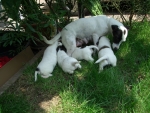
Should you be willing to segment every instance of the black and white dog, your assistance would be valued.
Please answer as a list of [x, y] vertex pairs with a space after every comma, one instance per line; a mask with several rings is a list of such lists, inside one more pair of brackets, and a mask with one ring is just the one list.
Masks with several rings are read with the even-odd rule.
[[68, 55], [70, 56], [74, 50], [76, 46], [76, 37], [81, 39], [85, 38], [89, 38], [92, 37], [95, 45], [97, 41], [100, 36], [102, 36], [106, 35], [110, 33], [113, 35], [113, 43], [112, 45], [113, 49], [119, 49], [120, 44], [125, 41], [126, 41], [127, 35], [128, 35], [128, 31], [126, 27], [124, 27], [124, 25], [118, 21], [112, 18], [108, 17], [104, 15], [98, 15], [100, 16], [95, 16], [87, 18], [82, 18], [77, 20], [73, 22], [72, 22], [64, 27], [61, 32], [58, 33], [53, 39], [48, 41], [48, 44], [52, 44], [57, 41], [61, 36], [62, 38], [62, 42], [65, 47], [66, 47]]
[[113, 50], [112, 52], [111, 45], [109, 39], [105, 36], [101, 36], [103, 37], [100, 37], [97, 43], [98, 49], [99, 47], [98, 55], [99, 59], [94, 63], [99, 63], [99, 72], [101, 72], [102, 71], [104, 66], [109, 65], [116, 66], [117, 60], [116, 55], [115, 57]]

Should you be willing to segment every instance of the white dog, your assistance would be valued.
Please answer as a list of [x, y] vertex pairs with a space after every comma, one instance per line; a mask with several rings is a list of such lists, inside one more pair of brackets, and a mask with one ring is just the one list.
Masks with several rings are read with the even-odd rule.
[[124, 26], [123, 24], [116, 20], [112, 18], [108, 17], [104, 15], [99, 15], [101, 16], [95, 16], [87, 18], [82, 18], [70, 23], [71, 24], [66, 25], [62, 30], [62, 31], [57, 34], [53, 39], [46, 42], [46, 43], [51, 44], [52, 44], [56, 41], [61, 37], [62, 37], [62, 42], [65, 47], [66, 47], [68, 55], [70, 56], [74, 50], [76, 46], [76, 37], [82, 39], [86, 37], [87, 38], [93, 37], [92, 38], [95, 45], [97, 41], [100, 36], [103, 36], [109, 34], [107, 33], [111, 33], [113, 36], [113, 43], [112, 45], [113, 49], [119, 49], [120, 44], [124, 41], [126, 41], [127, 35], [128, 35], [128, 31]]
[[48, 46], [44, 52], [44, 54], [42, 60], [37, 67], [35, 73], [35, 81], [37, 81], [37, 74], [40, 74], [41, 76], [41, 77], [45, 78], [49, 78], [48, 77], [53, 75], [51, 74], [53, 71], [53, 70], [57, 63], [57, 60], [56, 49], [59, 44], [59, 42], [57, 41], [53, 44]]
[[77, 59], [78, 60], [84, 60], [92, 62], [95, 60], [92, 58], [93, 49], [92, 51], [92, 48], [98, 50], [98, 47], [93, 45], [90, 46], [87, 46], [83, 48], [77, 48], [77, 46], [73, 52], [72, 52], [71, 56]]
[[112, 51], [110, 42], [108, 38], [104, 36], [100, 37], [100, 38], [97, 44], [98, 44], [99, 51], [98, 54], [99, 59], [94, 63], [99, 63], [99, 72], [101, 72], [102, 71], [104, 66], [109, 65], [116, 66], [117, 60], [116, 56], [115, 56], [113, 51]]
[[78, 61], [74, 58], [73, 57], [69, 57], [63, 49], [62, 51], [59, 47], [57, 54], [58, 64], [62, 69], [63, 71], [69, 73], [69, 74], [73, 74], [74, 72], [74, 70], [78, 69], [76, 68], [81, 68], [80, 61]]

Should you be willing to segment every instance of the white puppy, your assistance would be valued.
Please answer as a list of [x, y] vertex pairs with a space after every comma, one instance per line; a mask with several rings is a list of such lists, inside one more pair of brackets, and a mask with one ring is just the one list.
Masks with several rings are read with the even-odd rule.
[[73, 57], [69, 57], [63, 49], [62, 51], [59, 47], [57, 54], [58, 64], [62, 69], [63, 71], [69, 73], [69, 74], [73, 74], [74, 72], [74, 70], [78, 69], [76, 68], [81, 68], [80, 61], [78, 61], [74, 58]]
[[113, 51], [112, 51], [110, 42], [108, 38], [104, 36], [102, 36], [101, 38], [100, 36], [98, 43], [97, 42], [99, 50], [98, 55], [99, 59], [94, 63], [99, 63], [99, 72], [101, 72], [102, 71], [104, 66], [109, 65], [116, 66], [117, 60], [116, 56], [115, 56]]
[[37, 81], [37, 74], [39, 74], [44, 78], [48, 78], [48, 77], [53, 75], [51, 74], [53, 71], [53, 70], [57, 63], [57, 60], [56, 49], [59, 43], [59, 42], [56, 41], [54, 44], [48, 46], [44, 52], [44, 54], [42, 60], [37, 67], [35, 73], [35, 81]]
[[92, 48], [98, 50], [98, 47], [93, 45], [89, 46], [87, 46], [83, 48], [77, 48], [77, 46], [71, 55], [73, 57], [77, 59], [78, 60], [84, 60], [92, 62], [95, 60], [92, 58], [93, 49], [92, 51]]
[[51, 44], [58, 40], [61, 36], [62, 38], [62, 42], [65, 47], [66, 47], [68, 55], [70, 56], [74, 50], [76, 46], [76, 37], [82, 39], [86, 37], [87, 38], [88, 38], [92, 37], [94, 44], [98, 41], [94, 39], [98, 39], [101, 35], [102, 36], [106, 35], [110, 33], [113, 35], [113, 43], [112, 45], [113, 49], [119, 49], [120, 44], [126, 40], [128, 34], [128, 30], [125, 28], [123, 24], [116, 20], [112, 18], [108, 17], [104, 15], [98, 15], [100, 16], [96, 16], [87, 18], [82, 18], [77, 20], [73, 22], [72, 22], [64, 27], [61, 32], [58, 33], [52, 40], [46, 41], [46, 43]]

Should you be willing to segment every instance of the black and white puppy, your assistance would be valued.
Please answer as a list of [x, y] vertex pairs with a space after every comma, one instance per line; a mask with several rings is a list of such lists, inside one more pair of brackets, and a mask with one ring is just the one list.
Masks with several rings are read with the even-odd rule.
[[77, 46], [73, 52], [72, 52], [71, 56], [77, 59], [78, 60], [84, 60], [88, 61], [93, 62], [94, 60], [92, 57], [93, 50], [91, 49], [95, 49], [98, 50], [98, 47], [94, 45], [89, 45], [91, 46], [87, 46], [83, 48], [78, 48]]
[[39, 74], [42, 76], [40, 77], [47, 78], [49, 77], [52, 76], [53, 69], [54, 69], [57, 63], [57, 59], [56, 50], [57, 46], [61, 44], [57, 41], [53, 44], [48, 46], [44, 52], [44, 53], [43, 57], [41, 61], [38, 65], [35, 72], [35, 81], [37, 81], [37, 74]]
[[100, 36], [98, 43], [97, 43], [99, 50], [98, 55], [99, 59], [94, 63], [99, 63], [99, 72], [101, 72], [102, 71], [104, 66], [109, 65], [116, 66], [117, 60], [116, 55], [115, 57], [113, 50], [112, 52], [111, 45], [109, 40], [106, 36], [102, 36], [101, 38]]
[[57, 56], [58, 64], [62, 69], [64, 72], [71, 74], [75, 73], [74, 72], [77, 68], [81, 68], [80, 61], [79, 61], [72, 57], [68, 56], [64, 49], [65, 47], [62, 46], [64, 45], [60, 46], [57, 48], [58, 53], [57, 51]]
[[47, 43], [50, 44], [54, 43], [56, 41], [61, 37], [62, 37], [62, 42], [65, 47], [66, 47], [68, 55], [70, 56], [76, 47], [76, 38], [85, 39], [83, 38], [88, 38], [92, 37], [93, 41], [94, 39], [94, 43], [95, 45], [97, 41], [100, 36], [104, 36], [110, 33], [113, 35], [113, 43], [112, 45], [113, 49], [119, 49], [121, 43], [125, 41], [126, 41], [127, 35], [128, 35], [128, 31], [126, 27], [120, 22], [110, 17], [108, 17], [104, 15], [98, 15], [100, 16], [95, 16], [87, 18], [82, 18], [70, 23], [71, 24], [66, 25], [62, 30], [62, 31], [57, 34], [53, 39], [48, 41]]

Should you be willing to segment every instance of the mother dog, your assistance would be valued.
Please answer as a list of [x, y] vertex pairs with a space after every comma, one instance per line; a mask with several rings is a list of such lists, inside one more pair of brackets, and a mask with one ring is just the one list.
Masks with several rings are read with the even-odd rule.
[[123, 24], [116, 20], [112, 18], [108, 17], [104, 15], [98, 15], [100, 16], [95, 16], [87, 18], [82, 18], [77, 20], [73, 22], [72, 22], [64, 27], [61, 32], [56, 35], [53, 39], [48, 41], [46, 40], [44, 40], [45, 42], [49, 44], [53, 44], [56, 41], [61, 37], [62, 37], [62, 42], [65, 47], [66, 47], [68, 55], [72, 55], [71, 54], [74, 50], [76, 46], [76, 38], [81, 38], [79, 39], [88, 38], [92, 37], [95, 45], [99, 37], [102, 36], [109, 34], [107, 33], [112, 33], [113, 37], [113, 43], [112, 45], [113, 49], [119, 49], [120, 44], [124, 41], [126, 41], [126, 36], [127, 38], [128, 32], [126, 28], [125, 28]]

